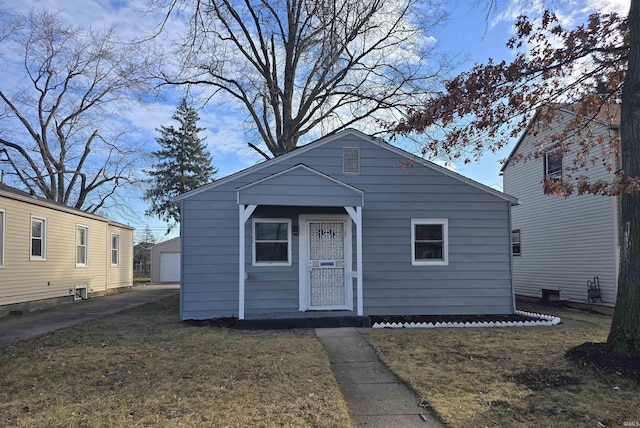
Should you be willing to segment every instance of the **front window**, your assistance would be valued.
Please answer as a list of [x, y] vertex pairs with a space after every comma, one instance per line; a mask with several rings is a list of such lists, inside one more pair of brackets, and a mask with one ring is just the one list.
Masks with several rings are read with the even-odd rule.
[[31, 217], [31, 231], [30, 254], [30, 260], [46, 260], [46, 219], [37, 217]]
[[253, 224], [253, 265], [291, 265], [291, 220], [287, 219], [254, 219]]
[[521, 254], [521, 235], [520, 230], [513, 230], [512, 233], [512, 252], [513, 256], [520, 256]]
[[76, 266], [87, 266], [88, 262], [88, 227], [84, 226], [77, 226], [76, 239]]
[[117, 234], [112, 234], [111, 237], [111, 265], [116, 267], [119, 263], [119, 235]]
[[417, 266], [422, 265], [448, 265], [448, 221], [445, 219], [412, 219], [412, 264]]

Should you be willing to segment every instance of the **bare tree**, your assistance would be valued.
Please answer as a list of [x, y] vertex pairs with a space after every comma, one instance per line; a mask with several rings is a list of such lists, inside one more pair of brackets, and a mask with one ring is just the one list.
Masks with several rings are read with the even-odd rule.
[[63, 24], [56, 15], [45, 11], [37, 11], [25, 16], [16, 15], [4, 21], [18, 23], [2, 42], [4, 54], [0, 82], [0, 149], [15, 174], [15, 181], [36, 194], [66, 205], [92, 212], [105, 208], [119, 187], [136, 181], [135, 173], [140, 152], [134, 144], [126, 140], [126, 131], [132, 126], [126, 124], [122, 115], [129, 101], [135, 99], [136, 94], [149, 93], [140, 62], [142, 57], [136, 46], [119, 43], [110, 28], [104, 31], [85, 30]]
[[[224, 95], [238, 103], [247, 114], [250, 122], [273, 155], [277, 156], [295, 149], [300, 138], [306, 134], [319, 131], [326, 134], [363, 122], [380, 130], [385, 128], [381, 124], [393, 122], [397, 114], [426, 100], [446, 62], [443, 58], [435, 62], [433, 38], [428, 37], [429, 30], [443, 19], [443, 12], [426, 0], [385, 1], [381, 0], [291, 0], [287, 1], [249, 0], [156, 0], [154, 5], [168, 9], [167, 20], [178, 11], [191, 17], [190, 30], [179, 51], [180, 73], [172, 74], [165, 71], [161, 76], [167, 83], [208, 85], [212, 95]], [[267, 154], [250, 144], [268, 158]]]

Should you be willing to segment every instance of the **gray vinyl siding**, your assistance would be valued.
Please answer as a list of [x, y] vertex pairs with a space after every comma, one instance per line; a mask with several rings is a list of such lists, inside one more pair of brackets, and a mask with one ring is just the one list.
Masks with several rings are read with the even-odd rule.
[[[599, 276], [604, 304], [614, 305], [616, 296], [617, 284], [617, 256], [616, 207], [617, 201], [615, 197], [585, 195], [581, 196], [573, 195], [567, 198], [544, 194], [542, 189], [543, 161], [540, 159], [509, 163], [503, 172], [504, 188], [505, 192], [518, 198], [520, 205], [511, 208], [513, 229], [519, 229], [521, 236], [521, 255], [513, 257], [514, 273], [514, 289], [516, 294], [540, 298], [542, 289], [559, 290], [562, 299], [583, 303], [587, 302], [587, 281]], [[596, 165], [582, 172], [593, 180], [611, 180], [611, 176], [602, 165]], [[532, 151], [534, 141], [543, 141], [550, 131], [539, 134], [535, 139], [525, 136], [518, 148], [518, 153], [526, 154]], [[574, 149], [563, 158], [563, 170], [570, 166], [575, 153]], [[609, 128], [600, 124], [596, 130], [597, 134], [608, 134]]]
[[[299, 164], [303, 164], [365, 192], [363, 211], [363, 280], [364, 314], [461, 314], [512, 313], [513, 307], [511, 283], [509, 201], [474, 186], [422, 165], [408, 166], [407, 158], [348, 132], [341, 138], [324, 144], [191, 196], [183, 200], [182, 229], [183, 250], [182, 291], [182, 319], [201, 319], [238, 315], [238, 188]], [[292, 236], [292, 266], [252, 266], [252, 232], [250, 218], [245, 225], [245, 267], [248, 277], [245, 283], [245, 315], [281, 312], [297, 312], [299, 308], [299, 292], [298, 233]], [[411, 223], [411, 219], [449, 219], [449, 266], [411, 266]], [[299, 214], [346, 214], [343, 207], [294, 206], [259, 206], [251, 218], [290, 218], [296, 227]], [[343, 146], [360, 148], [360, 174], [343, 174]], [[355, 270], [355, 225], [353, 231], [353, 270]], [[315, 187], [307, 186], [303, 195], [314, 195]], [[354, 289], [354, 312], [356, 294]]]

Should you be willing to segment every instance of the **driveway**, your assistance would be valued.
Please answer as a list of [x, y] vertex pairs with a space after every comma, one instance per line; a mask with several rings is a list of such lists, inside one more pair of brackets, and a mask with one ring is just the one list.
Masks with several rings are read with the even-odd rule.
[[107, 296], [91, 298], [87, 300], [53, 306], [39, 311], [27, 312], [22, 315], [11, 315], [0, 318], [0, 346], [7, 346], [17, 342], [38, 336], [90, 320], [152, 302], [179, 292], [179, 284], [138, 285], [129, 290]]

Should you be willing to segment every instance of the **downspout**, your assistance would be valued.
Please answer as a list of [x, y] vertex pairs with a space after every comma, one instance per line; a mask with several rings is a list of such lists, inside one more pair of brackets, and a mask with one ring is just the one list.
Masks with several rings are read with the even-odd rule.
[[509, 227], [508, 233], [509, 239], [509, 252], [510, 274], [510, 278], [512, 301], [512, 314], [514, 314], [516, 310], [516, 304], [514, 284], [514, 280], [513, 275], [514, 275], [513, 260], [513, 244], [512, 240], [513, 236], [512, 215], [512, 203], [507, 201], [508, 207], [509, 219], [508, 223]]

